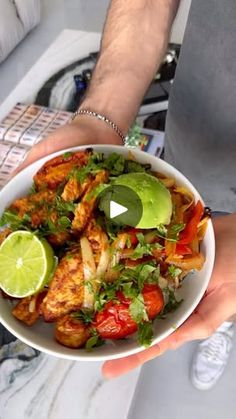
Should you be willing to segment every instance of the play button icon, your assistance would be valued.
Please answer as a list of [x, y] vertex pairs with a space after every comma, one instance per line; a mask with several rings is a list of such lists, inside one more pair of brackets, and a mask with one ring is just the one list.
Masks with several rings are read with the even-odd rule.
[[112, 219], [128, 211], [128, 208], [124, 207], [124, 206], [117, 203], [118, 202], [111, 201], [110, 204], [110, 218]]
[[139, 197], [131, 188], [121, 185], [111, 185], [98, 195], [99, 205], [100, 210], [105, 213], [106, 218], [110, 219], [114, 223], [120, 225], [125, 225], [133, 227], [136, 227], [139, 223], [142, 217], [143, 209], [141, 201]]

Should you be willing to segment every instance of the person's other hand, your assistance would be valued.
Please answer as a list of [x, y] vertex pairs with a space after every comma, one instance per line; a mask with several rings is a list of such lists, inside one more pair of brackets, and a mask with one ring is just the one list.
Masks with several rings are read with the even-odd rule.
[[35, 161], [54, 152], [81, 145], [98, 144], [111, 144], [122, 145], [122, 141], [116, 133], [102, 121], [99, 121], [93, 118], [82, 116], [70, 123], [56, 130], [49, 136], [33, 147], [22, 164], [19, 167], [15, 173], [17, 173]]
[[107, 361], [103, 366], [103, 373], [105, 377], [110, 378], [123, 374], [137, 367], [163, 353], [169, 349], [176, 349], [188, 341], [199, 339], [204, 339], [210, 336], [223, 322], [227, 320], [236, 313], [236, 260], [235, 256], [236, 250], [236, 214], [224, 216], [213, 220], [216, 238], [216, 260], [212, 276], [206, 292], [203, 298], [193, 313], [178, 330], [173, 333], [168, 337], [152, 347], [139, 353], [122, 359], [111, 361]]

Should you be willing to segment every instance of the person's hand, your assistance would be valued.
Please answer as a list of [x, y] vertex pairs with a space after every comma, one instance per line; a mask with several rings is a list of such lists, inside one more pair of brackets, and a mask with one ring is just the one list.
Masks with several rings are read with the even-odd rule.
[[84, 116], [78, 117], [73, 122], [62, 127], [56, 130], [49, 136], [33, 147], [22, 164], [19, 167], [15, 173], [17, 173], [35, 161], [54, 152], [81, 145], [98, 144], [111, 144], [122, 145], [122, 142], [118, 135], [109, 127], [104, 122]]
[[152, 347], [139, 353], [122, 359], [111, 361], [107, 361], [103, 366], [103, 375], [109, 379], [127, 372], [160, 355], [169, 349], [175, 349], [182, 345], [188, 341], [207, 338], [225, 321], [236, 313], [236, 260], [235, 256], [236, 250], [236, 214], [217, 218], [213, 221], [216, 237], [216, 260], [212, 276], [207, 290], [203, 298], [193, 313], [178, 330], [173, 333], [168, 337]]

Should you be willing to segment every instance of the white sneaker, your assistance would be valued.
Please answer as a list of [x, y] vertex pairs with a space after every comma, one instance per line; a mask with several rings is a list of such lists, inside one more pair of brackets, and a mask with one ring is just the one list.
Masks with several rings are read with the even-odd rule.
[[234, 323], [230, 322], [224, 322], [216, 331], [212, 336], [200, 343], [193, 359], [191, 370], [191, 380], [193, 385], [200, 390], [208, 390], [214, 386], [222, 374], [228, 361], [229, 355], [233, 345], [232, 342], [232, 338], [234, 334]]

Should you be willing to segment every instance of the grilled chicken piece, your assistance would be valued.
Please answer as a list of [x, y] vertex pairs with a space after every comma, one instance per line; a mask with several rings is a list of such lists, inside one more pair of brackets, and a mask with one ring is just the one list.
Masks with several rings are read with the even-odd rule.
[[78, 200], [86, 191], [90, 184], [92, 180], [92, 176], [88, 176], [82, 184], [74, 177], [70, 178], [64, 188], [62, 195], [61, 195], [64, 200], [68, 202]]
[[8, 227], [4, 228], [4, 229], [0, 231], [0, 246], [6, 238], [11, 234], [12, 230], [9, 228]]
[[51, 245], [52, 247], [57, 248], [63, 246], [64, 244], [72, 239], [72, 235], [68, 232], [57, 232], [59, 233], [49, 235], [47, 236], [47, 240]]
[[39, 192], [32, 194], [27, 197], [15, 200], [9, 209], [17, 213], [18, 217], [23, 218], [25, 214], [30, 214], [32, 222], [32, 227], [38, 228], [37, 227], [48, 219], [48, 205], [54, 202], [56, 193], [49, 190], [43, 190]]
[[78, 319], [77, 319], [72, 315], [66, 315], [59, 319], [56, 324], [55, 335], [56, 340], [61, 344], [68, 347], [73, 348], [79, 348], [84, 346], [91, 335], [88, 327]]
[[24, 323], [28, 326], [32, 326], [38, 319], [41, 313], [41, 305], [44, 298], [47, 292], [48, 291], [42, 291], [41, 293], [21, 299], [14, 308], [13, 307], [12, 313], [16, 318]]
[[107, 182], [109, 176], [107, 170], [102, 170], [98, 172], [94, 180], [90, 184], [86, 192], [81, 201], [77, 206], [75, 211], [75, 215], [74, 219], [72, 223], [72, 227], [74, 230], [81, 231], [86, 227], [86, 225], [91, 217], [94, 210], [96, 206], [97, 200], [96, 196], [92, 196], [92, 191], [96, 189], [97, 186], [103, 183]]
[[101, 258], [102, 254], [103, 256], [103, 261], [105, 256], [106, 256], [106, 260], [110, 257], [109, 246], [109, 241], [106, 233], [105, 233], [100, 225], [96, 223], [95, 219], [92, 218], [89, 222], [85, 229], [83, 234], [86, 236], [89, 241], [92, 248], [96, 266], [97, 267]]
[[80, 167], [86, 165], [91, 154], [91, 151], [81, 151], [74, 153], [69, 154], [71, 155], [58, 156], [50, 160], [44, 164], [42, 168], [38, 171], [34, 177], [35, 187], [39, 190], [46, 187], [51, 190], [57, 190], [58, 186], [65, 182], [67, 176], [73, 168]]
[[43, 303], [43, 314], [46, 321], [50, 322], [55, 321], [60, 317], [77, 310], [82, 306], [84, 295], [84, 280], [83, 267], [80, 249], [76, 248], [67, 252], [63, 258], [60, 261], [57, 267], [52, 280], [50, 284], [48, 293]]
[[[60, 216], [56, 210], [50, 209], [50, 204], [54, 203], [57, 194], [53, 191], [47, 190], [42, 190], [42, 191], [32, 194], [27, 197], [17, 200], [11, 205], [10, 209], [17, 213], [18, 217], [23, 218], [25, 214], [29, 215], [31, 220], [29, 222], [33, 228], [37, 228], [40, 226], [47, 224], [49, 219], [56, 227], [57, 225], [57, 221]], [[59, 231], [48, 236], [48, 240], [52, 246], [56, 247], [61, 246], [67, 241], [71, 239], [71, 234], [66, 231], [61, 232], [59, 227], [58, 229]]]

